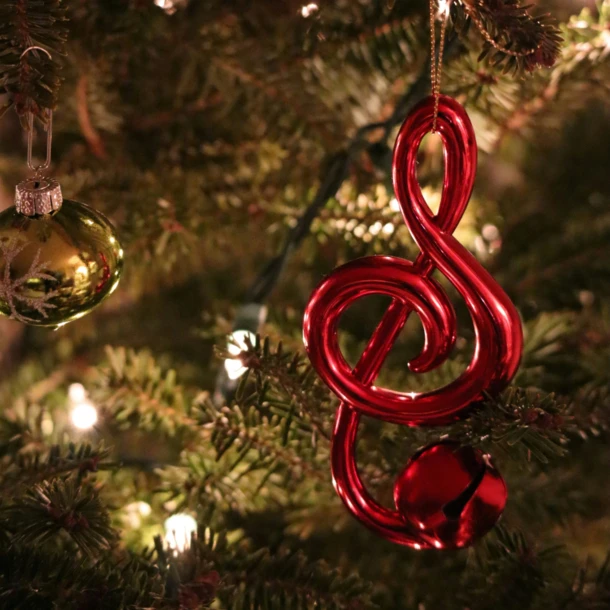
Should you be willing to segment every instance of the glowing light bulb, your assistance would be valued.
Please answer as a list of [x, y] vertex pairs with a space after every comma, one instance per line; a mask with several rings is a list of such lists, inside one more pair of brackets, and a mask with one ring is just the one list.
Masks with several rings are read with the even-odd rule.
[[172, 516], [167, 519], [164, 524], [165, 530], [165, 542], [170, 549], [174, 550], [176, 555], [190, 548], [191, 540], [192, 535], [197, 532], [197, 524], [194, 518], [188, 514], [180, 513]]
[[481, 233], [484, 238], [488, 241], [492, 241], [499, 238], [500, 234], [499, 230], [495, 225], [488, 223], [483, 226]]
[[94, 405], [87, 397], [86, 391], [82, 384], [76, 383], [70, 385], [68, 391], [69, 400], [71, 405], [70, 417], [73, 425], [77, 428], [83, 430], [91, 429], [96, 423], [98, 419], [97, 411]]
[[446, 18], [449, 15], [451, 3], [451, 0], [439, 0], [438, 5], [438, 16], [442, 18]]
[[77, 281], [81, 281], [83, 282], [87, 280], [89, 276], [89, 270], [87, 266], [85, 265], [80, 265], [76, 268], [75, 273], [75, 278]]
[[488, 252], [487, 245], [485, 241], [482, 236], [478, 235], [477, 235], [474, 240], [474, 246], [477, 253], [481, 255], [486, 255]]
[[[227, 351], [232, 355], [237, 356], [243, 351], [247, 350], [246, 338], [248, 338], [251, 344], [254, 345], [256, 341], [256, 335], [250, 331], [242, 330], [236, 330], [229, 337], [229, 341], [227, 347]], [[225, 369], [230, 380], [236, 380], [247, 371], [247, 369], [240, 358], [230, 358], [225, 360]]]
[[167, 12], [173, 12], [174, 6], [174, 4], [172, 0], [155, 0], [155, 4], [159, 7], [163, 9]]
[[152, 510], [151, 506], [147, 502], [141, 501], [137, 501], [131, 503], [125, 507], [126, 511], [132, 513], [136, 513], [144, 517], [150, 516]]
[[316, 3], [310, 3], [301, 7], [301, 15], [305, 18], [309, 17], [317, 11], [318, 11], [319, 7]]
[[369, 227], [369, 231], [371, 235], [376, 235], [381, 231], [383, 226], [381, 222], [378, 221], [374, 223]]
[[173, 15], [178, 9], [183, 7], [187, 4], [187, 0], [154, 0], [155, 5], [162, 9], [169, 15]]
[[71, 412], [71, 419], [74, 426], [79, 429], [86, 430], [92, 428], [96, 423], [98, 418], [96, 408], [89, 402], [85, 402], [74, 407]]
[[389, 205], [391, 210], [396, 212], [400, 211], [400, 205], [397, 199], [396, 198], [392, 198], [390, 201]]
[[69, 400], [73, 403], [77, 403], [85, 401], [87, 397], [85, 388], [82, 384], [78, 383], [74, 383], [69, 386], [68, 391]]
[[583, 290], [578, 293], [579, 300], [584, 307], [589, 307], [593, 305], [595, 301], [595, 294], [591, 291], [587, 290]]
[[152, 509], [148, 503], [141, 501], [131, 503], [125, 507], [125, 520], [129, 526], [135, 529], [139, 528], [142, 524], [142, 518], [150, 516]]

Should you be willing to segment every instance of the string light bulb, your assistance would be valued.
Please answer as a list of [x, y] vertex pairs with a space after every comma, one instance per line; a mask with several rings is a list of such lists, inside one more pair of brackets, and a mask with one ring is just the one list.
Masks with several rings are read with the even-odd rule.
[[[247, 348], [245, 341], [247, 336], [254, 346], [256, 339], [256, 334], [261, 328], [267, 317], [267, 308], [264, 304], [257, 302], [249, 302], [244, 304], [237, 310], [233, 327], [234, 331], [228, 338], [227, 350], [231, 356], [237, 356]], [[232, 397], [239, 384], [237, 380], [246, 372], [247, 368], [239, 357], [230, 357], [225, 360], [224, 366], [219, 369], [215, 390], [212, 398], [215, 405], [220, 406], [225, 405]]]
[[438, 0], [438, 18], [444, 19], [449, 15], [451, 3], [451, 0]]
[[81, 430], [89, 430], [97, 423], [98, 417], [97, 410], [91, 401], [88, 399], [86, 391], [83, 385], [79, 383], [74, 383], [69, 386], [68, 391], [68, 396], [71, 407], [70, 416], [72, 423], [75, 427]]
[[318, 11], [319, 7], [316, 3], [309, 3], [307, 4], [302, 6], [301, 9], [301, 13], [302, 17], [307, 18], [314, 14], [314, 13]]
[[183, 8], [187, 4], [187, 0], [154, 0], [155, 5], [164, 10], [167, 15], [173, 15], [179, 8]]
[[141, 501], [137, 501], [129, 504], [125, 507], [125, 521], [133, 530], [141, 527], [143, 518], [150, 516], [152, 512], [152, 507], [147, 502]]
[[[227, 347], [227, 351], [233, 356], [237, 356], [249, 348], [245, 339], [248, 339], [251, 345], [254, 345], [256, 341], [256, 336], [253, 332], [246, 330], [236, 330], [230, 335]], [[231, 380], [235, 380], [242, 376], [247, 370], [240, 358], [227, 358], [224, 364], [227, 375]]]
[[197, 522], [192, 516], [184, 513], [178, 513], [168, 518], [164, 523], [165, 533], [165, 542], [168, 547], [173, 550], [175, 555], [190, 548], [192, 535], [197, 533]]

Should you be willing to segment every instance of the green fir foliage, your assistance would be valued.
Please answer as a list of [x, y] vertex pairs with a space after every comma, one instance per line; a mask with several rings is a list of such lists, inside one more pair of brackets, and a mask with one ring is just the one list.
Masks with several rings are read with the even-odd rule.
[[[362, 255], [383, 254], [415, 259], [418, 252], [392, 196], [391, 155], [396, 130], [412, 105], [430, 92], [428, 3], [399, 0], [205, 0], [2, 0], [0, 8], [0, 209], [9, 206], [14, 184], [26, 175], [23, 131], [30, 111], [43, 123], [54, 109], [54, 173], [67, 197], [84, 201], [112, 218], [122, 238], [127, 264], [119, 290], [96, 312], [53, 333], [0, 319], [0, 610], [490, 610], [598, 610], [610, 607], [610, 530], [608, 480], [610, 417], [610, 105], [610, 2], [541, 1], [534, 8], [518, 0], [454, 0], [451, 5], [441, 91], [463, 102], [475, 126], [480, 153], [476, 188], [455, 236], [503, 286], [522, 315], [525, 344], [521, 366], [510, 388], [485, 398], [451, 426], [409, 428], [362, 418], [357, 456], [362, 481], [381, 503], [391, 506], [394, 481], [418, 447], [447, 437], [489, 452], [511, 490], [502, 522], [471, 549], [448, 553], [420, 552], [390, 544], [354, 521], [333, 489], [329, 467], [336, 399], [307, 361], [302, 339], [303, 312], [312, 288], [337, 265]], [[469, 365], [475, 338], [469, 314], [448, 279], [435, 275], [456, 306], [459, 338], [447, 363], [424, 375], [412, 375], [406, 366], [423, 348], [422, 324], [412, 315], [379, 374], [379, 386], [422, 392], [450, 383]], [[389, 303], [373, 296], [353, 305], [342, 317], [339, 342], [347, 361], [354, 366]], [[237, 356], [228, 337], [242, 305], [253, 294], [263, 294], [269, 317]], [[440, 201], [443, 168], [438, 138], [426, 137], [420, 148], [419, 180], [433, 211]], [[73, 422], [74, 384], [82, 384], [98, 422], [84, 431]], [[178, 543], [164, 524], [172, 514], [190, 515], [198, 525]], [[246, 372], [228, 389], [220, 383], [226, 359], [239, 359]], [[299, 222], [310, 203], [315, 206], [310, 223]]]

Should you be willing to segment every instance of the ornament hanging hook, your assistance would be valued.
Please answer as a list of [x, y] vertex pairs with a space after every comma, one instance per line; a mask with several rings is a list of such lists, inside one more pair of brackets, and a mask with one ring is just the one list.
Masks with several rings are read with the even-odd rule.
[[[34, 116], [32, 112], [28, 113], [27, 155], [27, 164], [29, 168], [37, 174], [49, 168], [51, 163], [52, 139], [53, 111], [50, 109], [47, 110], [48, 117], [45, 129], [47, 133], [46, 146], [46, 155], [45, 162], [37, 166], [32, 163], [32, 153], [34, 133]], [[28, 52], [36, 50], [45, 53], [49, 59], [52, 59], [50, 52], [42, 47], [34, 45], [24, 50], [20, 57], [23, 58]]]
[[[437, 7], [435, 11], [435, 0], [429, 0], [430, 26], [430, 44], [431, 54], [430, 61], [432, 94], [434, 98], [432, 133], [436, 132], [438, 113], [438, 109], [442, 71], [442, 65], [444, 52], [446, 33], [446, 28], [452, 0], [438, 0]], [[436, 35], [435, 20], [441, 18], [441, 23], [439, 47], [438, 60], [436, 57]]]

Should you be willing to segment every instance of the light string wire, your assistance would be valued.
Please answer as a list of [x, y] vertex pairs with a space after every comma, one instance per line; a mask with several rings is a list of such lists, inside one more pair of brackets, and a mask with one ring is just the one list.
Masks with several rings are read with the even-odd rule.
[[[245, 302], [261, 303], [266, 300], [275, 286], [288, 259], [308, 234], [312, 223], [327, 203], [337, 192], [347, 176], [349, 165], [353, 157], [364, 147], [372, 147], [387, 140], [394, 127], [402, 122], [405, 116], [416, 101], [425, 96], [435, 70], [431, 67], [434, 63], [431, 58], [416, 80], [396, 103], [394, 110], [390, 117], [384, 121], [367, 124], [359, 129], [344, 149], [333, 156], [328, 164], [328, 169], [312, 201], [290, 232], [280, 252], [267, 263], [246, 294]], [[439, 52], [446, 56], [453, 51], [457, 38], [453, 36], [450, 41], [439, 46]], [[383, 129], [383, 135], [374, 144], [365, 139], [367, 134], [378, 129]]]
[[[242, 305], [242, 309], [252, 304], [262, 305], [268, 298], [280, 279], [282, 272], [291, 256], [308, 235], [312, 224], [320, 212], [337, 193], [347, 176], [350, 163], [357, 153], [367, 148], [370, 150], [387, 140], [395, 126], [399, 125], [415, 103], [426, 95], [431, 84], [434, 61], [431, 56], [416, 79], [398, 100], [391, 115], [386, 120], [368, 124], [358, 129], [354, 136], [343, 149], [330, 157], [327, 170], [314, 197], [299, 219], [297, 223], [289, 232], [282, 248], [263, 268], [246, 293]], [[218, 401], [230, 399], [238, 384], [228, 378], [223, 368], [218, 375], [214, 395]], [[446, 57], [453, 53], [458, 45], [458, 37], [454, 35], [438, 49]], [[376, 130], [382, 130], [382, 136], [372, 143], [366, 139], [367, 134]], [[239, 311], [233, 330], [239, 330]]]

